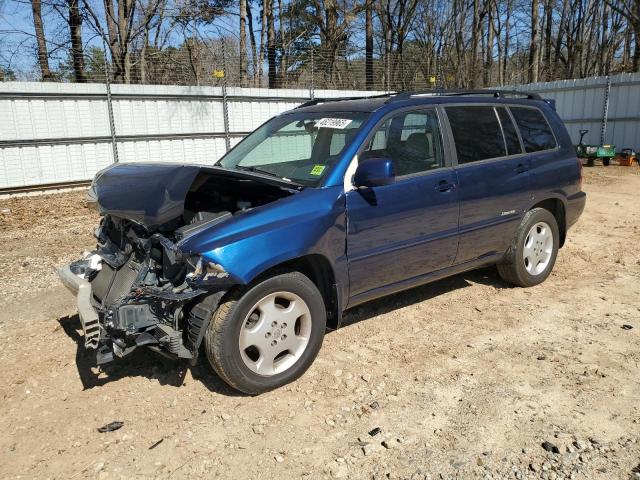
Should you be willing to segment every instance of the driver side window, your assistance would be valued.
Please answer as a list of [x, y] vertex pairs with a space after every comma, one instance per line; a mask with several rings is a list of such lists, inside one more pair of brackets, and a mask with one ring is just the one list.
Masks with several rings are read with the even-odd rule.
[[383, 157], [390, 158], [394, 164], [396, 176], [400, 177], [444, 167], [444, 158], [442, 146], [442, 140], [437, 115], [434, 109], [423, 109], [414, 111], [402, 112], [386, 120], [378, 129], [363, 152], [362, 158]]

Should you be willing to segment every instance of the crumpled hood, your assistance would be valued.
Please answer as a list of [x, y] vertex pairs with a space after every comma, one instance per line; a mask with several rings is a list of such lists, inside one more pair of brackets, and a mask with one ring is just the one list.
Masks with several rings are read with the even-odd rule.
[[198, 165], [153, 163], [129, 163], [110, 166], [96, 174], [86, 200], [91, 203], [96, 202], [99, 214], [107, 214], [131, 220], [144, 226], [151, 230], [182, 215], [186, 196], [197, 175], [203, 170], [220, 170]]

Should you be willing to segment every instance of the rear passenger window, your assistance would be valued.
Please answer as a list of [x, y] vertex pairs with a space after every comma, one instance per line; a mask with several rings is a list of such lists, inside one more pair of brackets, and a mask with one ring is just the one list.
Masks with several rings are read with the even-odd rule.
[[551, 149], [556, 147], [556, 142], [552, 132], [545, 118], [540, 110], [533, 108], [509, 107], [515, 119], [520, 131], [526, 152], [534, 152]]
[[506, 152], [504, 140], [500, 124], [492, 106], [458, 106], [445, 108], [449, 120], [455, 144], [459, 164], [463, 164], [493, 158], [505, 156]]
[[503, 107], [497, 107], [496, 109], [501, 123], [508, 154], [511, 155], [522, 153], [522, 150], [515, 126], [507, 110]]

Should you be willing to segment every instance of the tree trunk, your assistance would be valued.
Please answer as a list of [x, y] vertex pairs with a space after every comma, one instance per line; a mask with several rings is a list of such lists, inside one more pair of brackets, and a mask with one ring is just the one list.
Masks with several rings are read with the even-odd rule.
[[552, 42], [553, 11], [553, 7], [555, 2], [554, 0], [547, 0], [545, 4], [545, 21], [544, 56], [545, 74], [547, 80], [551, 80], [553, 76], [551, 60]]
[[240, 0], [239, 3], [240, 16], [239, 23], [239, 65], [240, 85], [244, 87], [247, 75], [247, 59], [246, 36], [246, 28], [247, 6], [247, 0]]
[[493, 52], [494, 36], [493, 13], [493, 2], [489, 2], [487, 8], [487, 36], [485, 58], [484, 73], [483, 77], [485, 87], [490, 85], [491, 81], [491, 72], [493, 64]]
[[633, 32], [632, 27], [628, 22], [624, 32], [623, 51], [621, 59], [622, 67], [624, 69], [628, 68], [631, 62], [631, 46], [633, 42]]
[[259, 53], [258, 85], [261, 86], [261, 81], [263, 74], [263, 68], [265, 56], [265, 48], [267, 36], [267, 20], [268, 4], [273, 0], [262, 0], [261, 32], [260, 38]]
[[252, 56], [253, 76], [254, 86], [259, 86], [258, 80], [259, 80], [258, 70], [259, 68], [258, 63], [258, 59], [257, 50], [254, 33], [253, 18], [251, 9], [250, 4], [246, 4], [247, 14], [247, 18], [249, 30], [251, 48]]
[[118, 34], [120, 49], [120, 61], [121, 73], [120, 78], [123, 83], [130, 83], [130, 57], [128, 45], [128, 28], [130, 4], [133, 0], [118, 0]]
[[33, 20], [37, 43], [38, 55], [38, 61], [40, 68], [43, 81], [50, 81], [54, 79], [49, 66], [48, 58], [48, 54], [43, 26], [42, 15], [41, 0], [32, 0], [32, 6]]
[[602, 34], [599, 49], [599, 59], [598, 61], [600, 69], [600, 74], [607, 75], [609, 74], [610, 66], [608, 62], [609, 58], [607, 54], [608, 50], [609, 36], [608, 27], [609, 20], [608, 11], [608, 7], [605, 2], [602, 6], [603, 10], [602, 15], [602, 23], [601, 30]]
[[507, 78], [507, 70], [509, 59], [510, 35], [510, 24], [512, 9], [512, 0], [507, 0], [507, 8], [504, 27], [505, 31], [504, 50], [504, 62], [502, 66], [503, 70], [503, 82], [506, 83], [508, 82]]
[[285, 40], [285, 34], [284, 23], [285, 19], [284, 15], [283, 0], [279, 0], [278, 3], [279, 33], [280, 35], [280, 49], [281, 53], [280, 62], [280, 67], [279, 84], [280, 88], [286, 88], [286, 80], [288, 64], [287, 63], [287, 52]]
[[69, 0], [69, 25], [71, 41], [71, 51], [75, 80], [78, 82], [87, 82], [84, 61], [81, 26], [82, 24], [82, 16], [81, 16], [78, 4], [78, 0]]
[[[554, 55], [553, 63], [554, 67], [554, 74], [557, 75], [559, 62], [562, 51], [562, 40], [564, 36], [566, 28], [566, 19], [567, 13], [569, 6], [569, 0], [563, 0], [562, 10], [558, 30], [556, 39]], [[566, 67], [564, 73], [563, 71], [563, 76], [566, 76]]]
[[365, 82], [367, 90], [373, 90], [373, 50], [374, 46], [373, 39], [373, 9], [372, 0], [366, 0], [365, 9]]
[[529, 83], [534, 83], [538, 81], [539, 73], [538, 35], [539, 23], [538, 15], [539, 5], [539, 0], [532, 0], [531, 15], [531, 32], [529, 58]]
[[268, 74], [268, 82], [269, 88], [277, 88], [276, 53], [276, 46], [273, 4], [273, 0], [266, 0], [264, 8], [265, 8], [267, 15], [267, 52]]
[[479, 42], [480, 20], [480, 8], [479, 4], [480, 0], [473, 0], [473, 19], [472, 30], [470, 60], [469, 79], [471, 88], [475, 87], [477, 83], [476, 74], [477, 76], [477, 51]]
[[113, 67], [113, 80], [116, 82], [122, 82], [122, 74], [123, 70], [121, 62], [121, 51], [118, 32], [112, 0], [104, 0], [105, 15], [109, 40], [109, 46], [111, 54], [111, 59]]

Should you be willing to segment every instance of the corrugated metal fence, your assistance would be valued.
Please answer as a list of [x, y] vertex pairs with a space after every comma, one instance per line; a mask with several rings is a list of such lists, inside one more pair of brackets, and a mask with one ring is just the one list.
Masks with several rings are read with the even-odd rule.
[[[248, 133], [273, 116], [290, 109], [310, 99], [310, 91], [299, 89], [278, 90], [237, 88], [207, 87], [111, 85], [112, 118], [110, 114], [106, 87], [102, 84], [66, 84], [10, 82], [0, 84], [0, 189], [14, 189], [18, 187], [72, 182], [91, 179], [96, 172], [112, 163], [116, 152], [120, 162], [139, 161], [189, 162], [212, 164], [226, 152], [227, 143], [232, 146]], [[376, 94], [381, 92], [318, 90], [313, 93], [315, 97], [329, 98]], [[117, 149], [112, 148], [113, 137], [116, 141]]]
[[623, 148], [640, 149], [640, 72], [631, 74], [621, 74], [608, 77], [593, 77], [584, 79], [568, 80], [531, 84], [513, 87], [518, 90], [539, 93], [545, 98], [556, 99], [556, 109], [566, 125], [574, 143], [578, 143], [580, 129], [589, 129], [583, 141], [588, 144], [613, 144], [619, 152]]
[[[275, 90], [238, 88], [204, 87], [134, 85], [111, 85], [111, 116], [106, 86], [102, 84], [68, 84], [8, 82], [0, 84], [0, 191], [22, 187], [88, 180], [99, 170], [112, 163], [117, 151], [119, 161], [159, 161], [213, 163], [244, 136], [269, 118], [308, 100], [311, 96], [329, 98], [376, 94], [380, 92], [329, 90], [312, 92], [304, 89]], [[556, 108], [567, 125], [572, 138], [577, 143], [580, 129], [590, 129], [584, 141], [591, 144], [606, 143], [615, 144], [618, 150], [627, 147], [640, 148], [640, 73], [518, 86], [514, 88], [535, 92], [556, 100]], [[113, 149], [113, 138], [118, 148]]]

